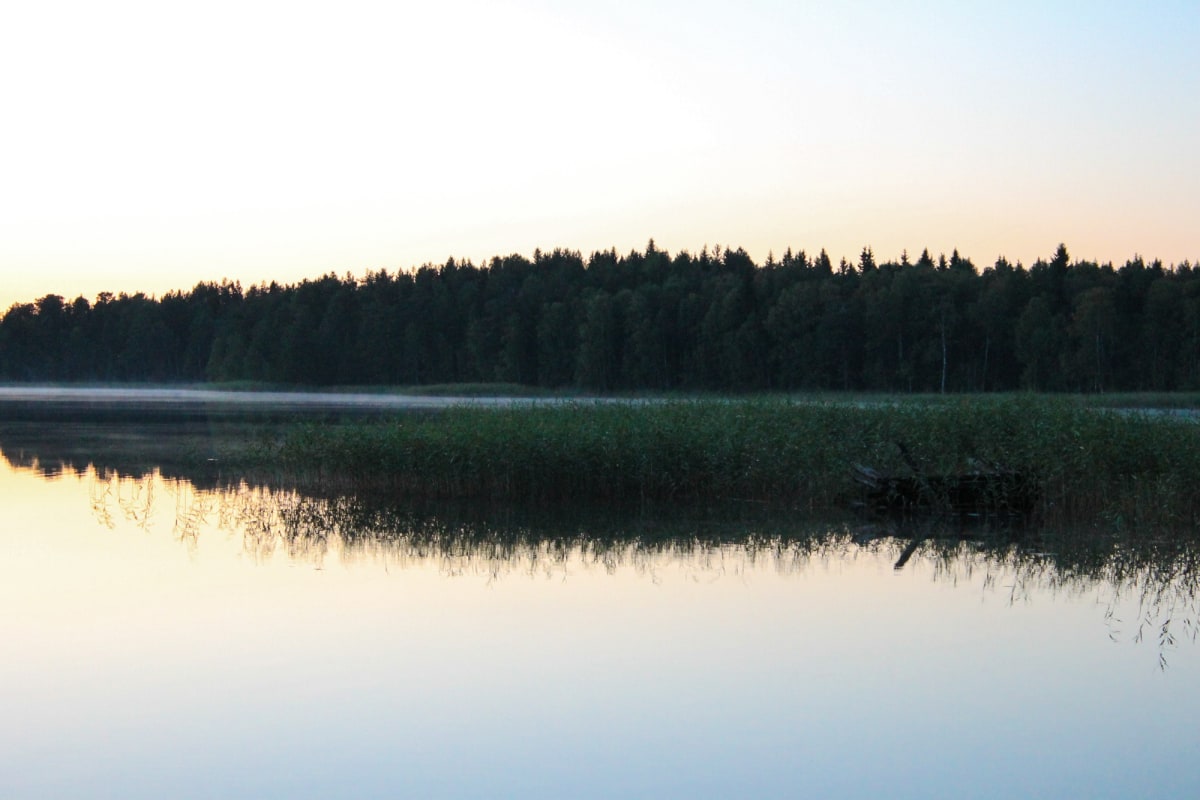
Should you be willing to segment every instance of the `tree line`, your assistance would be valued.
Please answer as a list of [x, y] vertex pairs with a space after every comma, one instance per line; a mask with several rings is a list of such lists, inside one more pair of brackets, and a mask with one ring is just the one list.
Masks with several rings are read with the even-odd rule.
[[494, 258], [480, 266], [454, 259], [408, 272], [375, 271], [360, 277], [329, 274], [290, 285], [207, 282], [162, 296], [100, 294], [94, 302], [51, 295], [11, 306], [0, 321], [0, 380], [12, 381], [123, 382], [250, 381], [302, 385], [411, 385], [494, 381], [605, 392], [628, 390], [860, 390], [908, 392], [1200, 390], [1200, 264], [1165, 265], [1136, 257], [1119, 266], [1071, 260], [1065, 247], [1027, 267], [1001, 259], [981, 270], [960, 254], [878, 262], [867, 247], [856, 262], [791, 252], [757, 265], [743, 249], [706, 248], [698, 254], [664, 252], [650, 242], [644, 251], [580, 253], [566, 250]]

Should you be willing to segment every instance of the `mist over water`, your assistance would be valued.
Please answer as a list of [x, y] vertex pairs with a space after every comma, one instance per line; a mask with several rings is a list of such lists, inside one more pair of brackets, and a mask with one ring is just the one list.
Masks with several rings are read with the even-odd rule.
[[379, 393], [281, 391], [241, 391], [167, 387], [143, 388], [40, 386], [0, 386], [0, 402], [93, 408], [108, 406], [133, 407], [160, 410], [178, 410], [192, 407], [213, 410], [236, 407], [243, 410], [266, 409], [293, 411], [311, 410], [316, 411], [336, 410], [347, 411], [441, 409], [457, 405], [498, 407], [539, 403], [569, 402], [558, 398], [473, 397], [428, 396]]

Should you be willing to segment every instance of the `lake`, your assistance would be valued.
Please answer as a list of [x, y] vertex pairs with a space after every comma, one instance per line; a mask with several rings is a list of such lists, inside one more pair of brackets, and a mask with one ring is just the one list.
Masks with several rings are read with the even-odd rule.
[[844, 517], [782, 519], [747, 509], [688, 509], [616, 514], [602, 510], [439, 507], [242, 480], [197, 456], [226, 426], [189, 415], [164, 420], [9, 417], [0, 422], [0, 639], [0, 797], [1015, 797], [1200, 796], [1195, 726], [1200, 714], [1200, 654], [1194, 641], [1200, 557], [1190, 542], [1127, 542], [1114, 534], [965, 529]]

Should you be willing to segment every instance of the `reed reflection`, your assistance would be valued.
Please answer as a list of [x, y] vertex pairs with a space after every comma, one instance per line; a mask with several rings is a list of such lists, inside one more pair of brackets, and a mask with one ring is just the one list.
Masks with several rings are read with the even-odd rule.
[[[415, 507], [380, 497], [340, 494], [327, 497], [245, 483], [218, 489], [201, 489], [176, 480], [168, 491], [175, 499], [173, 535], [189, 547], [199, 547], [202, 532], [209, 529], [240, 538], [242, 552], [261, 562], [279, 555], [320, 566], [333, 555], [345, 563], [378, 563], [390, 569], [433, 564], [446, 576], [481, 575], [493, 580], [514, 574], [567, 579], [575, 569], [631, 570], [650, 579], [670, 565], [697, 577], [738, 576], [763, 567], [796, 576], [813, 567], [867, 557], [924, 568], [935, 582], [976, 586], [1010, 604], [1033, 602], [1042, 594], [1074, 598], [1091, 597], [1105, 609], [1104, 619], [1110, 638], [1155, 641], [1164, 667], [1169, 651], [1181, 640], [1196, 640], [1200, 610], [1200, 550], [1193, 539], [1106, 534], [1094, 530], [1013, 532], [932, 525], [929, 521], [914, 524], [760, 518], [725, 511], [701, 519], [677, 513], [605, 516], [600, 510], [567, 515], [544, 510], [463, 506]], [[162, 476], [122, 477], [113, 474], [93, 479], [93, 506], [100, 524], [109, 524], [114, 514], [138, 523], [157, 496], [153, 486]], [[1121, 608], [1136, 610], [1123, 618]]]
[[1197, 638], [1200, 607], [1200, 544], [1196, 530], [1155, 531], [1087, 528], [1062, 530], [992, 528], [936, 519], [876, 521], [783, 515], [747, 506], [700, 509], [555, 509], [440, 503], [430, 506], [379, 495], [321, 492], [319, 487], [293, 487], [277, 476], [274, 482], [221, 475], [217, 461], [196, 472], [161, 466], [143, 469], [138, 458], [104, 459], [46, 445], [34, 449], [29, 442], [0, 448], [0, 456], [13, 470], [32, 471], [51, 480], [73, 476], [87, 484], [86, 499], [99, 526], [111, 529], [123, 522], [149, 531], [155, 513], [167, 520], [173, 536], [193, 552], [203, 546], [206, 536], [234, 537], [244, 555], [262, 563], [279, 556], [321, 567], [332, 557], [343, 563], [378, 563], [389, 569], [434, 565], [445, 576], [478, 575], [490, 580], [516, 574], [567, 579], [575, 569], [631, 570], [650, 579], [669, 566], [700, 578], [745, 574], [762, 567], [797, 576], [814, 566], [867, 558], [886, 560], [900, 569], [920, 568], [936, 582], [976, 586], [1010, 604], [1033, 602], [1038, 596], [1091, 597], [1102, 607], [1109, 637], [1157, 644], [1163, 667], [1173, 646]]
[[333, 554], [346, 563], [380, 563], [390, 567], [435, 563], [445, 576], [484, 575], [497, 578], [512, 574], [564, 576], [573, 568], [598, 569], [611, 573], [628, 568], [649, 575], [665, 564], [681, 564], [697, 574], [739, 574], [764, 565], [786, 572], [801, 572], [814, 557], [845, 558], [855, 549], [849, 535], [833, 535], [823, 522], [783, 532], [737, 517], [693, 519], [646, 513], [636, 517], [606, 515], [600, 508], [567, 514], [538, 509], [442, 504], [420, 507], [371, 496], [340, 494], [327, 497], [243, 483], [223, 489], [191, 490], [198, 499], [178, 505], [190, 515], [176, 524], [176, 531], [197, 530], [196, 513], [220, 531], [240, 537], [243, 552], [262, 561], [278, 555], [319, 564]]

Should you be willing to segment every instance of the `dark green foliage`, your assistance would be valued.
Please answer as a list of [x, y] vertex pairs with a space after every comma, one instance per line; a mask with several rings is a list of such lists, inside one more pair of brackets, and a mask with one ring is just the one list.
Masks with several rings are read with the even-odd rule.
[[1036, 496], [1036, 514], [1044, 520], [1071, 523], [1103, 521], [1111, 525], [1187, 527], [1200, 523], [1200, 496], [1191, 487], [1200, 470], [1200, 425], [1188, 420], [1091, 408], [1077, 403], [1020, 397], [861, 403], [716, 400], [606, 404], [590, 402], [502, 409], [460, 408], [429, 415], [407, 415], [388, 422], [299, 428], [286, 435], [279, 446], [255, 457], [291, 473], [358, 487], [373, 486], [416, 496], [503, 499], [558, 505], [578, 500], [684, 502], [733, 499], [811, 508], [842, 507], [857, 496], [852, 467], [860, 463], [894, 475], [913, 474], [897, 445], [904, 442], [919, 467], [928, 475], [960, 475], [981, 461], [1019, 474]]
[[288, 286], [207, 283], [157, 299], [138, 294], [65, 301], [58, 294], [11, 307], [0, 321], [0, 381], [246, 381], [313, 386], [419, 385], [493, 381], [598, 392], [700, 390], [741, 391], [830, 389], [898, 392], [1063, 391], [1174, 391], [1200, 388], [1200, 272], [1187, 262], [1171, 269], [1136, 258], [1119, 267], [1071, 261], [1065, 247], [1029, 268], [1000, 259], [982, 272], [961, 254], [881, 262], [866, 248], [855, 263], [791, 253], [757, 266], [743, 250], [716, 249], [670, 255], [650, 243], [644, 252], [582, 254], [561, 250], [495, 258], [482, 267], [455, 261], [394, 275], [382, 270], [360, 277], [329, 275]]

